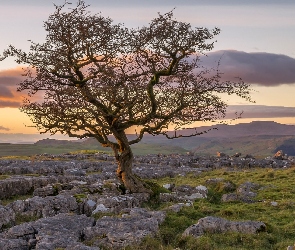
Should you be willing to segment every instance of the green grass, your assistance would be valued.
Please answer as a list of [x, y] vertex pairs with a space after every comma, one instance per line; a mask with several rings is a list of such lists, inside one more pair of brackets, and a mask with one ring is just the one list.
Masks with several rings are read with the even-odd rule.
[[[168, 183], [174, 183], [178, 185], [188, 184], [193, 186], [204, 185], [209, 188], [208, 198], [196, 200], [192, 207], [185, 207], [178, 213], [172, 212], [168, 212], [164, 223], [160, 226], [160, 230], [157, 236], [152, 238], [148, 236], [139, 246], [131, 246], [126, 249], [156, 249], [171, 250], [176, 248], [183, 249], [213, 250], [217, 249], [232, 250], [236, 249], [245, 250], [286, 249], [288, 245], [293, 245], [295, 241], [295, 168], [282, 170], [264, 169], [260, 168], [243, 171], [228, 171], [224, 169], [203, 173], [196, 177], [191, 175], [184, 177], [168, 178], [158, 179], [153, 181], [161, 185]], [[248, 220], [261, 221], [265, 223], [267, 227], [266, 231], [254, 235], [231, 232], [220, 234], [206, 234], [198, 238], [190, 237], [183, 238], [181, 235], [186, 228], [195, 223], [201, 218], [208, 216], [215, 216], [224, 218], [233, 221], [244, 221]], [[224, 178], [224, 180], [232, 182], [236, 187], [247, 181], [255, 182], [261, 186], [255, 203], [244, 203], [240, 202], [222, 203], [220, 199], [225, 190], [219, 185], [209, 185], [205, 181], [212, 178]], [[152, 206], [152, 200], [145, 205], [154, 209], [162, 209], [172, 204], [161, 204], [157, 201], [157, 206]], [[277, 201], [279, 206], [271, 206], [271, 201]]]
[[36, 221], [37, 220], [41, 218], [37, 216], [33, 216], [21, 214], [16, 214], [15, 221], [16, 221], [16, 225], [19, 225], [26, 222]]
[[10, 177], [9, 175], [4, 175], [0, 174], [0, 180], [2, 180], [6, 179]]
[[[62, 145], [46, 145], [38, 144], [40, 145], [30, 144], [4, 144], [6, 145], [0, 143], [0, 159], [21, 159], [30, 160], [30, 156], [32, 156], [46, 153], [49, 154], [58, 154], [69, 153], [76, 154], [80, 153], [89, 154], [94, 154], [100, 152], [111, 154], [113, 152], [110, 148], [106, 148], [102, 147], [99, 143], [90, 143], [85, 145], [83, 144], [77, 143]], [[165, 145], [146, 143], [138, 143], [140, 144], [135, 144], [132, 148], [134, 155], [159, 154], [184, 153], [188, 151], [178, 146]]]
[[32, 198], [33, 195], [31, 194], [27, 194], [29, 195], [19, 195], [11, 197], [7, 199], [4, 199], [0, 201], [0, 204], [4, 206], [8, 205], [8, 204], [18, 200], [25, 200], [29, 198]]

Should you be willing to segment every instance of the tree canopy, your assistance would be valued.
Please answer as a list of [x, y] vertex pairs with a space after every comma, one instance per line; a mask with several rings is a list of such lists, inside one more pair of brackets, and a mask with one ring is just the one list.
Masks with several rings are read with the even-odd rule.
[[[156, 135], [163, 134], [169, 137], [167, 125], [172, 125], [178, 130], [195, 122], [216, 120], [225, 116], [227, 106], [220, 96], [223, 92], [229, 95], [234, 94], [249, 100], [249, 86], [238, 78], [234, 81], [222, 81], [219, 70], [206, 69], [201, 66], [200, 55], [213, 49], [214, 37], [220, 33], [220, 29], [193, 28], [190, 23], [178, 21], [173, 17], [173, 11], [164, 14], [160, 14], [147, 25], [137, 29], [127, 28], [121, 24], [114, 24], [110, 18], [90, 13], [84, 1], [79, 1], [75, 8], [66, 9], [67, 4], [55, 6], [56, 10], [43, 24], [47, 33], [45, 43], [31, 42], [30, 51], [26, 52], [11, 46], [3, 53], [3, 57], [14, 56], [19, 64], [26, 64], [30, 67], [25, 71], [26, 79], [20, 83], [18, 90], [28, 92], [28, 98], [24, 100], [21, 110], [30, 116], [32, 121], [41, 133], [65, 133], [72, 137], [82, 138], [93, 137], [104, 146], [113, 148], [118, 164], [117, 174], [119, 178], [131, 192], [142, 192], [148, 189], [132, 172], [132, 152], [129, 145], [139, 142], [145, 133]], [[135, 139], [127, 140], [126, 131], [137, 126], [138, 132]], [[33, 102], [34, 96], [42, 94], [42, 99]], [[111, 134], [116, 140], [110, 139]]]

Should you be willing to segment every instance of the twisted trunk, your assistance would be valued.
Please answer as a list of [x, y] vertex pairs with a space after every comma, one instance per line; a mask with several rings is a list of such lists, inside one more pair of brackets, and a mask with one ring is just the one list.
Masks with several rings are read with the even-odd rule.
[[123, 132], [118, 132], [114, 133], [116, 139], [119, 145], [119, 154], [117, 149], [112, 149], [115, 151], [115, 155], [118, 166], [117, 171], [117, 175], [120, 181], [124, 184], [125, 188], [131, 192], [132, 193], [152, 193], [152, 192], [147, 186], [140, 178], [133, 174], [132, 169], [133, 158], [133, 154], [128, 141], [126, 134]]

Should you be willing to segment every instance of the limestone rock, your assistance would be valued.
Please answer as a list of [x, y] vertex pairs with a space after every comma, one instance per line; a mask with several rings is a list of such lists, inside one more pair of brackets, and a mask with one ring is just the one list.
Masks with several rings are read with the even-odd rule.
[[127, 194], [129, 195], [108, 196], [102, 197], [97, 199], [96, 202], [96, 207], [92, 206], [92, 214], [94, 214], [100, 212], [109, 212], [117, 214], [121, 212], [123, 209], [130, 208], [139, 207], [142, 202], [147, 200], [149, 195], [145, 194]]
[[12, 203], [7, 206], [12, 209], [16, 214], [21, 214], [29, 216], [44, 217], [50, 217], [60, 213], [68, 213], [72, 212], [74, 213], [78, 213], [78, 206], [77, 202], [75, 198], [71, 196], [61, 195], [55, 196], [48, 196], [44, 198], [36, 196], [25, 200], [19, 200]]
[[251, 234], [257, 233], [261, 231], [265, 231], [266, 227], [266, 226], [263, 222], [251, 221], [239, 222], [224, 220], [226, 219], [215, 217], [209, 216], [199, 220], [198, 223], [191, 226], [184, 231], [183, 236], [189, 236], [189, 235], [193, 236], [198, 237], [202, 235], [206, 232], [213, 233], [221, 233], [230, 232], [230, 231], [242, 233]]
[[86, 175], [86, 171], [83, 170], [78, 168], [74, 168], [72, 169], [65, 169], [63, 172], [64, 175], [68, 175], [79, 176], [84, 176]]
[[221, 200], [223, 202], [229, 202], [240, 201], [240, 196], [239, 198], [238, 194], [234, 193], [230, 193], [226, 194], [223, 194]]
[[0, 249], [3, 250], [29, 250], [29, 246], [27, 242], [27, 241], [20, 239], [6, 239], [0, 238]]
[[98, 220], [94, 227], [88, 227], [84, 229], [84, 237], [86, 241], [91, 241], [93, 244], [93, 246], [101, 246], [108, 247], [112, 249], [121, 249], [128, 245], [136, 244], [140, 243], [143, 238], [148, 235], [155, 235], [159, 228], [159, 224], [163, 222], [165, 217], [165, 213], [160, 211], [148, 211], [144, 209], [140, 208], [131, 208], [128, 213], [123, 214], [122, 218], [118, 218], [106, 216]]
[[48, 184], [48, 185], [44, 187], [36, 188], [33, 193], [33, 196], [37, 196], [42, 197], [51, 196], [55, 194], [56, 192], [56, 191], [52, 185]]
[[242, 184], [237, 188], [237, 193], [240, 197], [241, 200], [245, 202], [253, 202], [253, 200], [257, 195], [256, 191], [260, 188], [260, 185], [250, 182], [246, 182]]
[[163, 187], [171, 191], [172, 191], [175, 186], [175, 184], [167, 183], [169, 184], [164, 184]]
[[186, 206], [187, 207], [192, 206], [192, 203], [188, 203], [190, 202], [186, 203], [179, 203], [172, 205], [165, 209], [168, 210], [175, 212], [179, 212], [182, 208]]
[[82, 248], [82, 243], [78, 243], [82, 238], [82, 230], [87, 227], [90, 227], [94, 225], [95, 220], [84, 215], [62, 214], [55, 215], [57, 216], [47, 218], [43, 218], [36, 221], [35, 222], [25, 223], [21, 225], [10, 228], [5, 234], [4, 238], [12, 242], [13, 242], [17, 239], [20, 240], [27, 242], [27, 246], [30, 248], [23, 248], [26, 249], [32, 248], [35, 249], [46, 249], [65, 248], [69, 246], [80, 245], [80, 249], [99, 249], [97, 248]]
[[0, 205], [0, 230], [1, 232], [2, 228], [12, 226], [15, 222], [15, 214], [13, 210], [11, 208], [3, 206]]

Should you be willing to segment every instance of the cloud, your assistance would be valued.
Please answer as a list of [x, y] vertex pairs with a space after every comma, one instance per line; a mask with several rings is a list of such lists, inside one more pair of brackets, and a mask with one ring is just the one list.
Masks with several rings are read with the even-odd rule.
[[19, 108], [21, 106], [21, 102], [13, 101], [9, 101], [1, 100], [0, 98], [0, 108]]
[[224, 73], [221, 77], [225, 80], [232, 80], [236, 77], [241, 77], [246, 82], [266, 86], [277, 86], [283, 84], [295, 84], [295, 59], [285, 55], [259, 52], [255, 53], [248, 53], [240, 51], [230, 50], [221, 50], [223, 51], [210, 52], [207, 57], [203, 56], [201, 58], [201, 65], [208, 67], [217, 67], [220, 61], [219, 70]]
[[0, 98], [2, 97], [6, 97], [10, 98], [14, 96], [12, 92], [11, 93], [11, 89], [10, 91], [6, 86], [1, 86], [0, 84]]
[[[208, 56], [202, 56], [200, 64], [209, 68], [215, 68], [218, 66], [218, 62], [220, 63], [219, 70], [224, 73], [222, 76], [223, 80], [232, 80], [236, 77], [241, 77], [246, 83], [255, 84], [263, 86], [278, 86], [282, 84], [295, 84], [295, 59], [282, 54], [261, 53], [248, 53], [241, 51], [225, 50], [208, 53]], [[0, 107], [19, 107], [22, 101], [24, 93], [20, 93], [16, 91], [18, 85], [24, 78], [22, 75], [22, 68], [19, 67], [14, 69], [0, 71]], [[35, 96], [33, 99], [40, 100], [41, 96]]]
[[0, 71], [0, 108], [9, 107], [13, 108], [18, 107], [20, 106], [22, 99], [22, 94], [18, 92], [17, 91], [17, 87], [19, 83], [23, 80], [23, 76], [22, 75], [23, 71], [22, 68], [18, 67], [17, 68]]
[[0, 124], [0, 130], [9, 131], [10, 131], [10, 129], [2, 126]]
[[243, 111], [242, 118], [272, 118], [291, 117], [295, 117], [295, 107], [274, 106], [256, 105], [230, 105], [227, 110], [227, 113], [226, 118], [231, 119], [236, 117], [235, 113], [239, 114]]

